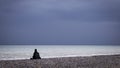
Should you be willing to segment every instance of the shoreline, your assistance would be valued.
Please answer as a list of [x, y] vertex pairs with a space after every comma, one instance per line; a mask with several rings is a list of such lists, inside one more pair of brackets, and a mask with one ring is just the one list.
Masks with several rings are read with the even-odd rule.
[[[64, 56], [51, 57], [40, 57], [43, 59], [50, 59], [53, 58], [51, 59], [56, 58], [69, 58], [82, 57], [88, 57], [101, 56], [111, 56], [120, 55], [120, 54], [99, 54], [97, 55], [82, 55], [80, 56], [76, 55]], [[30, 60], [30, 58], [28, 59], [29, 58], [24, 59], [26, 58], [21, 58], [17, 59], [8, 59], [0, 60], [1, 61], [6, 61], [19, 60]]]
[[66, 57], [52, 58], [44, 58], [36, 60], [25, 59], [17, 60], [0, 60], [0, 68], [120, 68], [120, 54], [117, 54], [113, 55], [103, 55], [87, 56], [83, 57], [83, 56], [70, 57]]

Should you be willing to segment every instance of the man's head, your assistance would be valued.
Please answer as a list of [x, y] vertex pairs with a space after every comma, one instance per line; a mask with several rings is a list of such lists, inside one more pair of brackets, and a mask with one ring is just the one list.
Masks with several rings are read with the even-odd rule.
[[35, 52], [37, 52], [37, 49], [35, 49]]

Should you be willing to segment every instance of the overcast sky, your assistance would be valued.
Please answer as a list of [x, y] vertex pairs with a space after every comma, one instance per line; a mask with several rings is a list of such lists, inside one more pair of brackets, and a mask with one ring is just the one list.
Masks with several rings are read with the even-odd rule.
[[115, 44], [120, 45], [120, 0], [0, 0], [0, 44], [92, 44], [105, 44], [103, 45], [109, 44], [113, 45]]

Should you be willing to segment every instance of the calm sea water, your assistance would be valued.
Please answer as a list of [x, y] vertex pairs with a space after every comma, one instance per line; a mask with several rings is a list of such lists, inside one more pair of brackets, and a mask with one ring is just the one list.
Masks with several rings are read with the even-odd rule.
[[38, 53], [39, 52], [41, 57], [44, 58], [60, 57], [64, 57], [75, 56], [85, 56], [100, 55], [107, 55], [116, 54], [120, 54], [120, 46], [115, 46], [111, 45], [111, 46], [106, 45], [108, 46], [102, 45], [1, 45], [0, 48], [0, 60], [7, 60], [22, 59], [28, 59], [32, 57], [33, 53], [35, 48], [38, 49]]

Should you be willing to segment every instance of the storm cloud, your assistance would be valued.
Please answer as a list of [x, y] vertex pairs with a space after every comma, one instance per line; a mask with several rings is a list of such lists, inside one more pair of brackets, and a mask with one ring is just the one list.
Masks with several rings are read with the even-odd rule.
[[120, 1], [118, 0], [71, 0], [18, 0], [1, 0], [0, 3], [0, 44], [112, 44], [110, 45], [118, 44], [119, 46], [120, 42], [120, 10], [119, 5], [120, 7]]

